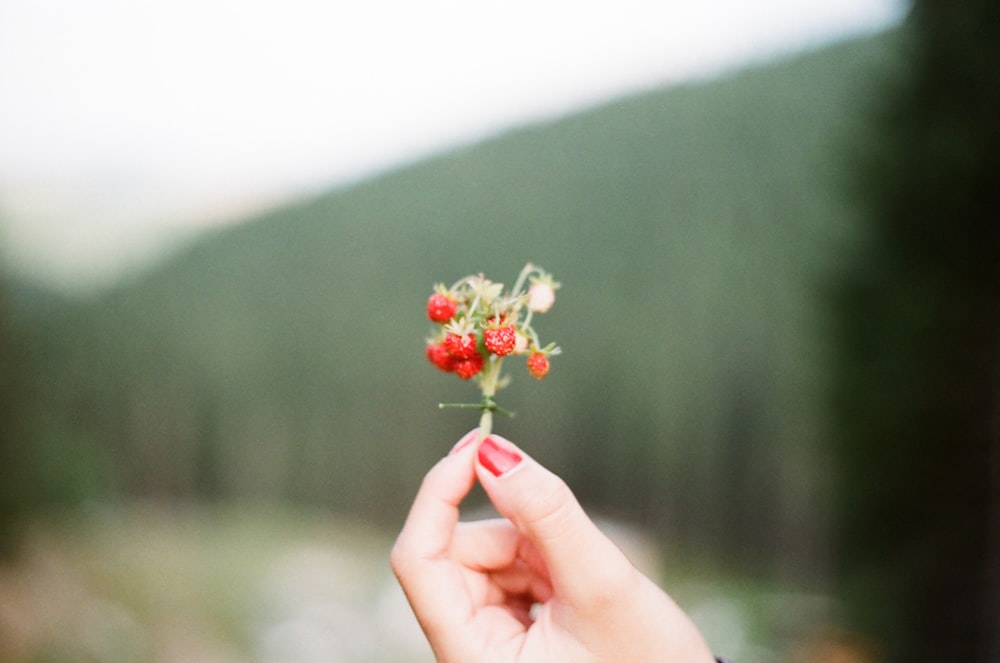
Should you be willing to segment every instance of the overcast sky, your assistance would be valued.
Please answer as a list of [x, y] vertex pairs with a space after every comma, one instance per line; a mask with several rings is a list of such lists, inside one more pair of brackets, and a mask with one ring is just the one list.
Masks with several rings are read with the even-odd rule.
[[63, 286], [84, 288], [103, 283], [198, 229], [238, 219], [259, 206], [343, 184], [519, 124], [555, 116], [640, 90], [702, 77], [854, 35], [878, 31], [901, 20], [904, 0], [519, 0], [491, 1], [461, 0], [0, 0], [0, 235], [9, 264]]

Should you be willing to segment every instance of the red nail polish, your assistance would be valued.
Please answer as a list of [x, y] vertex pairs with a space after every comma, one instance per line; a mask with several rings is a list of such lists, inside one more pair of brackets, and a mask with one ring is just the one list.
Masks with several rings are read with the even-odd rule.
[[487, 437], [480, 446], [478, 452], [479, 462], [494, 475], [498, 477], [510, 471], [521, 462], [522, 456], [515, 450], [500, 446], [492, 437]]

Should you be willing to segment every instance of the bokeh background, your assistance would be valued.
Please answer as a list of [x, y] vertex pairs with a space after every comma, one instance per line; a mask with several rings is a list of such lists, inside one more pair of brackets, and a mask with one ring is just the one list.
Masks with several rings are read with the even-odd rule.
[[[642, 81], [599, 102], [563, 99], [517, 125], [403, 159], [398, 152], [342, 173], [326, 161], [327, 180], [298, 179], [292, 195], [268, 189], [204, 209], [164, 198], [164, 210], [200, 215], [211, 229], [161, 239], [157, 250], [100, 275], [47, 264], [23, 240], [33, 219], [10, 184], [0, 205], [8, 258], [0, 298], [0, 661], [412, 662], [432, 660], [387, 568], [386, 553], [425, 470], [476, 422], [466, 411], [438, 411], [437, 402], [469, 400], [473, 387], [436, 371], [424, 359], [424, 304], [433, 284], [478, 272], [507, 283], [531, 260], [563, 282], [556, 305], [537, 326], [564, 349], [547, 378], [537, 384], [516, 367], [501, 404], [518, 413], [496, 427], [564, 477], [603, 526], [692, 613], [716, 650], [741, 661], [1000, 661], [1000, 519], [998, 426], [1000, 383], [1000, 10], [989, 0], [917, 1], [878, 29], [660, 84]], [[74, 227], [81, 253], [103, 233], [82, 217]], [[407, 115], [407, 104], [391, 99], [371, 113]], [[487, 511], [478, 492], [469, 502], [470, 518]], [[34, 198], [56, 200], [63, 194], [43, 187]], [[6, 162], [9, 184], [27, 176]]]

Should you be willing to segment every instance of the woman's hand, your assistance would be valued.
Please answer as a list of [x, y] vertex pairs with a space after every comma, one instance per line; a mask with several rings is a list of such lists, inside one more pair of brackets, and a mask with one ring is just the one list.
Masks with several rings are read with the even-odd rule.
[[[480, 442], [477, 431], [471, 431], [426, 475], [391, 554], [391, 564], [440, 663], [654, 663], [712, 663], [714, 659], [696, 627], [668, 596], [629, 562], [622, 552], [589, 519], [565, 483], [506, 440], [493, 434]], [[459, 523], [459, 506], [477, 479], [504, 519]]]

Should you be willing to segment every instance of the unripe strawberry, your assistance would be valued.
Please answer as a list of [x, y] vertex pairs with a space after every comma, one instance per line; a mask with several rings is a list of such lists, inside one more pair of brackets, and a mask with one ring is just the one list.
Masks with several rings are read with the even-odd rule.
[[550, 367], [548, 358], [544, 353], [538, 352], [533, 352], [527, 359], [526, 364], [529, 374], [535, 378], [541, 380], [548, 372]]
[[530, 339], [522, 333], [516, 331], [516, 339], [515, 343], [514, 354], [524, 354], [530, 348]]
[[468, 358], [455, 360], [453, 370], [462, 380], [468, 380], [480, 372], [484, 363], [483, 357], [477, 353]]
[[444, 345], [449, 354], [454, 358], [459, 359], [469, 359], [478, 355], [476, 337], [472, 332], [464, 335], [456, 334], [448, 334], [445, 338]]
[[552, 283], [548, 281], [537, 281], [529, 288], [528, 295], [528, 306], [529, 310], [539, 313], [544, 313], [548, 311], [554, 303], [555, 297], [555, 291]]
[[499, 357], [509, 354], [515, 349], [517, 338], [515, 327], [511, 324], [500, 323], [499, 325], [491, 325], [484, 330], [484, 343], [487, 349]]
[[443, 343], [433, 343], [426, 346], [426, 354], [429, 361], [442, 371], [447, 372], [453, 372], [456, 359], [448, 352]]
[[436, 292], [429, 297], [427, 304], [427, 315], [430, 320], [441, 323], [447, 322], [453, 318], [457, 310], [457, 303], [445, 294]]

